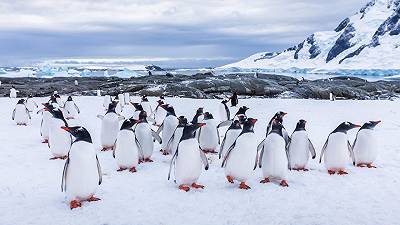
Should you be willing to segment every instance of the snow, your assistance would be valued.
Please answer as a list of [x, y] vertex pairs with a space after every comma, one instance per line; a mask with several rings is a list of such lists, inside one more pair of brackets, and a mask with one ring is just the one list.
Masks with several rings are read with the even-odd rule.
[[[98, 152], [103, 172], [103, 184], [98, 188], [97, 197], [103, 199], [98, 202], [84, 203], [82, 208], [71, 210], [60, 190], [61, 178], [64, 162], [47, 160], [51, 157], [47, 144], [42, 144], [39, 132], [40, 116], [35, 114], [30, 125], [26, 127], [17, 127], [11, 119], [11, 113], [18, 99], [0, 98], [0, 140], [1, 144], [0, 159], [0, 224], [145, 224], [322, 224], [361, 224], [365, 225], [388, 224], [396, 224], [400, 219], [399, 199], [400, 165], [400, 145], [398, 141], [400, 101], [341, 101], [274, 99], [240, 99], [240, 103], [249, 106], [248, 116], [259, 119], [255, 128], [258, 141], [263, 139], [267, 122], [276, 111], [282, 110], [289, 113], [283, 121], [290, 134], [299, 119], [306, 119], [308, 133], [317, 150], [317, 159], [328, 134], [343, 121], [362, 123], [369, 120], [383, 120], [376, 130], [377, 137], [380, 141], [380, 156], [376, 163], [378, 169], [372, 169], [349, 167], [347, 176], [328, 175], [323, 165], [312, 159], [309, 164], [310, 172], [290, 172], [288, 177], [289, 187], [283, 188], [275, 184], [259, 184], [262, 178], [260, 169], [256, 170], [248, 183], [253, 189], [246, 191], [238, 189], [238, 184], [232, 185], [226, 182], [221, 164], [216, 155], [210, 156], [210, 170], [202, 172], [199, 182], [207, 187], [203, 190], [197, 190], [186, 193], [177, 189], [176, 185], [167, 179], [170, 156], [162, 156], [156, 144], [153, 157], [154, 163], [140, 164], [136, 174], [125, 172], [116, 172], [117, 167], [111, 152]], [[90, 131], [96, 149], [100, 150], [100, 120], [95, 116], [103, 112], [102, 105], [103, 97], [73, 97], [81, 110], [80, 116], [74, 123], [81, 124]], [[218, 100], [167, 98], [167, 102], [175, 106], [178, 115], [184, 114], [191, 120], [198, 106], [203, 106], [218, 118]], [[348, 133], [351, 141], [355, 139], [356, 129]], [[44, 98], [35, 98], [36, 103], [45, 102]], [[157, 98], [149, 98], [150, 102], [155, 106]], [[137, 102], [141, 99], [133, 95], [132, 100]]]

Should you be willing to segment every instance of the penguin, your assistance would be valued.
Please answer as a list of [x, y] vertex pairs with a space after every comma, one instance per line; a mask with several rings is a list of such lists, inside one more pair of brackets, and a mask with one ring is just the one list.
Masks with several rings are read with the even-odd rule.
[[270, 132], [263, 143], [260, 155], [258, 164], [262, 171], [264, 179], [259, 182], [262, 183], [268, 183], [272, 178], [280, 180], [280, 186], [284, 187], [288, 187], [287, 178], [288, 169], [290, 168], [288, 156], [286, 149], [286, 144], [288, 141], [283, 134], [283, 127], [281, 123], [276, 120], [275, 119], [272, 123]]
[[175, 167], [175, 182], [179, 185], [179, 189], [188, 192], [190, 188], [199, 189], [204, 189], [204, 186], [197, 183], [202, 171], [202, 163], [207, 171], [209, 167], [208, 161], [203, 151], [200, 149], [199, 144], [195, 136], [196, 130], [205, 125], [204, 123], [198, 123], [185, 126], [183, 130], [182, 136], [178, 144], [178, 148], [175, 152], [171, 160], [168, 178], [169, 181], [173, 167]]
[[290, 141], [288, 145], [288, 152], [290, 161], [291, 169], [295, 170], [300, 171], [300, 170], [307, 171], [306, 166], [308, 162], [310, 154], [313, 160], [316, 156], [316, 152], [314, 147], [308, 136], [307, 132], [305, 128], [306, 122], [305, 120], [299, 120], [294, 131], [291, 136]]
[[[274, 121], [275, 120], [283, 125], [283, 117], [288, 114], [287, 113], [282, 111], [277, 112], [273, 117], [272, 117], [267, 126], [266, 135], [267, 136], [271, 130], [272, 124]], [[285, 129], [283, 130], [285, 136], [285, 132], [287, 134], [286, 130]]]
[[157, 132], [158, 135], [162, 130], [162, 141], [161, 148], [163, 155], [167, 155], [171, 154], [172, 150], [168, 144], [168, 142], [171, 138], [173, 134], [179, 123], [179, 122], [176, 116], [174, 108], [170, 105], [162, 105], [161, 107], [166, 110], [167, 114], [162, 124], [159, 128]]
[[52, 117], [50, 120], [49, 129], [49, 134], [48, 145], [53, 156], [50, 160], [61, 159], [66, 159], [71, 146], [72, 138], [70, 134], [64, 130], [63, 130], [59, 128], [63, 126], [67, 127], [68, 126], [67, 122], [64, 117], [62, 111], [59, 109], [55, 109], [51, 111]]
[[40, 132], [42, 139], [42, 143], [48, 143], [49, 135], [49, 128], [51, 121], [52, 116], [51, 111], [54, 110], [54, 106], [51, 104], [47, 102], [48, 103], [43, 103], [44, 108], [38, 111], [37, 114], [41, 113], [42, 115], [40, 130]]
[[241, 106], [243, 107], [240, 107], [232, 119], [225, 121], [222, 122], [217, 126], [218, 128], [226, 126], [230, 126], [234, 120], [238, 119], [239, 120], [240, 118], [245, 119], [247, 118], [246, 113], [247, 109], [248, 110], [250, 109], [246, 106]]
[[366, 123], [361, 127], [357, 133], [356, 138], [352, 146], [355, 158], [355, 162], [357, 167], [361, 167], [376, 168], [373, 164], [376, 159], [378, 155], [379, 149], [379, 145], [375, 133], [374, 128], [382, 121], [370, 121]]
[[200, 128], [198, 132], [200, 148], [206, 153], [217, 153], [216, 149], [220, 143], [219, 131], [218, 131], [216, 122], [211, 113], [207, 112], [204, 115], [203, 123], [205, 123], [205, 125]]
[[17, 98], [17, 94], [19, 91], [14, 88], [14, 86], [12, 86], [12, 88], [10, 90], [10, 96], [9, 94], [10, 98]]
[[140, 157], [140, 161], [143, 162], [154, 162], [151, 158], [152, 154], [153, 154], [154, 146], [153, 138], [159, 142], [160, 143], [162, 143], [161, 137], [153, 130], [152, 130], [150, 125], [147, 120], [147, 115], [146, 111], [141, 111], [139, 114], [138, 119], [139, 119], [135, 129], [134, 128], [135, 137], [135, 141], [139, 149], [140, 154], [141, 153]]
[[179, 116], [178, 118], [179, 122], [177, 127], [174, 132], [167, 145], [171, 150], [171, 154], [174, 155], [176, 151], [180, 140], [182, 136], [184, 127], [189, 124], [188, 123], [187, 118], [186, 118], [183, 116]]
[[161, 126], [164, 120], [167, 115], [167, 114], [166, 110], [161, 106], [165, 104], [164, 103], [162, 100], [158, 100], [157, 102], [158, 104], [156, 108], [155, 109], [152, 114], [154, 115], [154, 121], [155, 119], [154, 125], [159, 126]]
[[14, 120], [18, 126], [19, 125], [27, 126], [31, 118], [29, 111], [26, 106], [25, 104], [25, 100], [23, 99], [19, 99], [12, 114], [12, 120]]
[[230, 126], [227, 130], [225, 134], [222, 142], [220, 147], [219, 156], [220, 159], [227, 151], [227, 150], [234, 142], [240, 134], [242, 130], [241, 124], [240, 124], [239, 120], [235, 120]]
[[125, 101], [124, 94], [118, 94], [117, 97], [118, 100], [121, 105], [122, 109], [125, 104]]
[[53, 94], [55, 101], [60, 107], [64, 107], [64, 103], [62, 99], [61, 100], [61, 96], [57, 93]]
[[124, 92], [124, 101], [125, 105], [129, 105], [130, 103], [130, 95], [127, 91], [125, 94]]
[[254, 126], [258, 119], [251, 118], [247, 118], [243, 125], [242, 130], [240, 134], [233, 143], [228, 149], [225, 155], [222, 163], [222, 167], [225, 168], [225, 174], [227, 179], [229, 183], [234, 183], [234, 180], [241, 182], [239, 188], [247, 190], [251, 188], [245, 183], [250, 177], [254, 168], [256, 167], [257, 163], [257, 149], [256, 136], [254, 132]]
[[102, 120], [101, 135], [101, 139], [102, 151], [112, 150], [114, 147], [115, 143], [119, 130], [119, 122], [125, 119], [124, 118], [124, 117], [117, 114], [115, 110], [118, 103], [114, 100], [109, 106], [108, 110], [104, 116], [100, 115], [96, 116]]
[[38, 108], [38, 106], [34, 99], [33, 100], [33, 96], [32, 95], [28, 95], [27, 99], [26, 100], [26, 106], [29, 112], [33, 112], [34, 110]]
[[80, 112], [79, 108], [78, 107], [74, 101], [73, 102], [72, 96], [69, 96], [67, 99], [67, 100], [64, 105], [65, 118], [68, 120], [69, 119], [75, 119]]
[[228, 100], [224, 99], [219, 105], [220, 122], [226, 121], [230, 120], [230, 111], [228, 105], [227, 107]]
[[120, 130], [118, 133], [113, 154], [113, 156], [116, 160], [117, 165], [119, 167], [117, 171], [122, 171], [127, 169], [133, 173], [137, 171], [136, 168], [139, 162], [139, 155], [140, 155], [138, 147], [135, 141], [136, 139], [134, 130], [136, 125], [138, 121], [132, 118], [124, 121], [121, 126]]
[[103, 98], [103, 106], [105, 111], [109, 110], [108, 109], [109, 104], [112, 102], [112, 99], [110, 95], [105, 95]]
[[90, 133], [85, 128], [80, 126], [70, 127], [65, 126], [57, 129], [61, 129], [65, 132], [67, 132], [73, 136], [75, 140], [72, 142], [68, 156], [64, 166], [62, 177], [61, 190], [66, 193], [66, 197], [70, 203], [71, 210], [82, 206], [82, 202], [85, 201], [89, 202], [101, 200], [94, 195], [98, 187], [102, 182], [102, 174], [99, 161], [92, 143], [92, 139]]
[[238, 97], [236, 92], [233, 92], [233, 94], [230, 98], [231, 102], [231, 107], [236, 107], [238, 104]]
[[148, 116], [149, 116], [148, 119], [150, 118], [150, 114], [151, 116], [153, 112], [152, 107], [146, 95], [143, 95], [141, 99], [141, 105], [142, 105], [144, 112], [145, 110]]
[[204, 110], [201, 106], [201, 108], [198, 108], [195, 115], [192, 120], [192, 124], [201, 123], [204, 119]]
[[349, 174], [345, 170], [350, 160], [349, 157], [350, 156], [354, 166], [355, 164], [354, 153], [351, 145], [348, 139], [347, 131], [362, 126], [347, 122], [343, 122], [333, 131], [329, 134], [327, 139], [321, 151], [320, 160], [320, 164], [322, 161], [322, 157], [324, 157], [324, 161], [326, 169], [331, 176], [337, 172], [340, 176], [341, 175]]

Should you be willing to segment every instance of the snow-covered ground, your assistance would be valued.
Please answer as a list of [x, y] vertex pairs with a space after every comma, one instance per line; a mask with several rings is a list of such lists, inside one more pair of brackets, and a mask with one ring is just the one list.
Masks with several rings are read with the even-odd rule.
[[[103, 172], [103, 184], [98, 188], [97, 197], [103, 199], [98, 202], [84, 203], [82, 208], [71, 210], [60, 189], [61, 178], [64, 161], [50, 161], [51, 154], [46, 144], [42, 144], [39, 131], [40, 116], [35, 114], [30, 125], [26, 127], [17, 127], [11, 119], [11, 113], [17, 100], [0, 98], [0, 205], [0, 225], [23, 224], [111, 224], [290, 224], [372, 224], [397, 224], [400, 220], [400, 166], [399, 119], [400, 101], [342, 101], [259, 99], [240, 100], [240, 104], [245, 104], [250, 108], [248, 115], [258, 119], [255, 130], [260, 142], [263, 138], [267, 122], [277, 110], [289, 112], [283, 123], [291, 134], [298, 119], [306, 119], [310, 138], [318, 151], [317, 156], [328, 134], [341, 122], [346, 120], [357, 123], [362, 123], [369, 120], [383, 120], [376, 130], [380, 144], [380, 156], [376, 163], [378, 169], [365, 169], [350, 167], [348, 176], [328, 175], [323, 165], [314, 160], [309, 162], [310, 172], [289, 172], [289, 188], [283, 188], [275, 184], [260, 185], [261, 171], [257, 169], [248, 183], [252, 189], [247, 191], [238, 189], [238, 184], [232, 185], [227, 183], [220, 161], [215, 155], [210, 156], [211, 166], [210, 171], [203, 171], [199, 182], [207, 187], [203, 190], [196, 190], [186, 193], [177, 189], [176, 185], [167, 179], [170, 156], [162, 156], [157, 145], [153, 156], [154, 162], [139, 165], [137, 173], [117, 172], [117, 168], [111, 152], [98, 152]], [[100, 121], [95, 115], [103, 112], [102, 107], [103, 98], [98, 97], [75, 97], [76, 103], [82, 110], [78, 121], [91, 132], [95, 147], [99, 151]], [[218, 100], [201, 100], [168, 98], [167, 102], [175, 106], [178, 115], [184, 114], [191, 120], [197, 107], [202, 106], [218, 117]], [[354, 140], [356, 129], [349, 133], [350, 141]], [[155, 104], [155, 98], [149, 98]], [[45, 99], [36, 99], [39, 103]], [[133, 97], [137, 102], [139, 97]]]

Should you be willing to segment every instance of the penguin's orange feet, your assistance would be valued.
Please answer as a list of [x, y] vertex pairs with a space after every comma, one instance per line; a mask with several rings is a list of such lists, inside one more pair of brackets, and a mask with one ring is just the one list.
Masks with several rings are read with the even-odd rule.
[[241, 182], [239, 186], [240, 190], [241, 189], [247, 190], [252, 188], [244, 183], [246, 182]]
[[199, 185], [199, 184], [194, 183], [190, 186], [196, 189], [204, 189], [204, 186], [203, 185]]
[[355, 166], [360, 167], [364, 167], [367, 166], [363, 163], [359, 163]]
[[260, 181], [260, 183], [265, 184], [265, 183], [269, 183], [270, 181], [268, 177], [264, 178], [264, 179]]
[[117, 169], [118, 173], [119, 172], [126, 170], [128, 168], [121, 168]]
[[341, 169], [338, 173], [338, 175], [347, 175], [348, 173], [346, 171], [342, 170]]
[[70, 206], [71, 210], [75, 208], [81, 207], [82, 206], [81, 202], [77, 201], [78, 200], [74, 200], [70, 202]]
[[328, 174], [330, 175], [334, 175], [336, 173], [335, 170], [328, 170]]
[[92, 195], [91, 197], [86, 200], [89, 202], [102, 200], [99, 198], [95, 197]]
[[63, 160], [64, 160], [68, 158], [68, 156], [66, 155], [59, 158]]
[[48, 139], [46, 139], [41, 142], [45, 144], [48, 143]]
[[143, 160], [145, 161], [143, 162], [153, 162], [153, 160], [149, 158], [147, 158]]
[[371, 168], [378, 168], [375, 166], [371, 164], [373, 163], [370, 163], [366, 165], [368, 166], [366, 167]]
[[227, 179], [229, 183], [234, 183], [234, 180], [232, 176], [226, 176]]
[[286, 180], [282, 180], [280, 183], [280, 186], [284, 187], [288, 187], [289, 186]]
[[184, 191], [187, 192], [190, 190], [190, 187], [184, 185], [180, 185], [179, 188], [179, 189]]
[[137, 172], [136, 168], [134, 167], [133, 167], [129, 169], [129, 172], [133, 173]]

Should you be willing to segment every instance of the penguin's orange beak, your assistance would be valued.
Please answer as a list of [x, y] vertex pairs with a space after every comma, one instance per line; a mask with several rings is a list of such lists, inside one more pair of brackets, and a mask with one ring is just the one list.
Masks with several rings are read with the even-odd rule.
[[199, 123], [198, 125], [201, 127], [206, 125], [206, 123]]
[[252, 119], [250, 122], [253, 124], [255, 124], [257, 121], [257, 119]]
[[379, 120], [374, 122], [376, 123], [377, 124], [378, 124], [382, 122], [383, 121]]
[[61, 129], [62, 129], [69, 132], [70, 130], [70, 128], [68, 127], [63, 127], [65, 126], [61, 127]]
[[355, 128], [360, 127], [361, 127], [361, 125], [355, 124], [354, 127], [357, 127]]
[[283, 115], [287, 115], [289, 113], [283, 112]]

